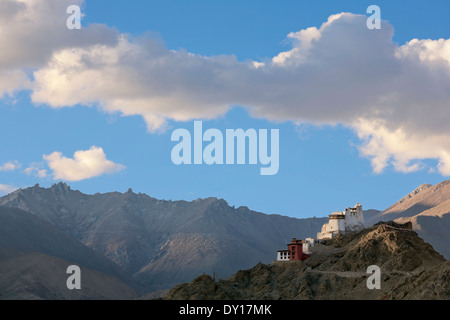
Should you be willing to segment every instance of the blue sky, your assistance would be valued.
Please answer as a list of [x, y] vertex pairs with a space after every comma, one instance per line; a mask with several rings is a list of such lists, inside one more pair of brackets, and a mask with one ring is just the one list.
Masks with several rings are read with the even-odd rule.
[[[28, 0], [16, 7], [17, 0], [7, 0], [10, 16], [0, 15], [0, 23], [6, 28], [33, 30], [36, 44], [33, 48], [24, 33], [0, 33], [0, 40], [6, 49], [0, 56], [0, 130], [3, 140], [0, 156], [0, 193], [38, 184], [47, 187], [58, 181], [65, 181], [74, 189], [87, 193], [134, 190], [161, 199], [190, 200], [212, 196], [226, 199], [230, 205], [245, 206], [258, 211], [298, 217], [322, 216], [360, 202], [364, 208], [384, 209], [423, 183], [436, 184], [450, 176], [450, 147], [446, 125], [450, 117], [447, 105], [450, 80], [449, 4], [445, 1], [247, 1], [88, 1], [65, 1], [46, 0], [37, 5], [34, 0]], [[259, 165], [173, 165], [170, 155], [175, 143], [170, 140], [173, 129], [185, 128], [193, 132], [193, 119], [202, 119], [204, 129], [280, 129], [280, 169], [275, 176], [260, 176]], [[73, 3], [79, 4], [84, 14], [82, 31], [66, 30], [64, 8]], [[366, 9], [371, 3], [381, 7], [382, 29], [369, 31], [362, 24], [367, 18]], [[32, 12], [32, 23], [16, 25], [23, 14]], [[79, 152], [79, 160], [96, 167], [82, 171], [74, 152]], [[264, 63], [262, 74], [252, 68], [252, 62]], [[384, 84], [394, 78], [392, 93]], [[351, 12], [329, 20], [330, 15]], [[366, 75], [356, 69], [368, 67]]]

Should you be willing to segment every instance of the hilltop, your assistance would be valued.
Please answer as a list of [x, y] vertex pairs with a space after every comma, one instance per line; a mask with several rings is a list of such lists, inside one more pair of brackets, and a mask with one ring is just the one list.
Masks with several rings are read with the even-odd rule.
[[[388, 227], [384, 222], [359, 232], [343, 235], [324, 242], [325, 249], [314, 254], [302, 264], [286, 262], [271, 264], [258, 264], [252, 268], [239, 271], [227, 280], [214, 281], [210, 275], [201, 275], [189, 283], [178, 285], [170, 290], [164, 299], [200, 299], [204, 300], [215, 299], [338, 299], [450, 299], [450, 263], [419, 237], [415, 231], [408, 229], [401, 230]], [[381, 270], [381, 290], [369, 290], [366, 285], [366, 269], [371, 265], [378, 265]]]
[[387, 221], [394, 220], [399, 223], [411, 222], [413, 227], [423, 239], [433, 245], [435, 249], [448, 259], [450, 259], [450, 183], [450, 179], [434, 185], [428, 184], [423, 184], [383, 211], [365, 217], [366, 225], [371, 225], [381, 220]]

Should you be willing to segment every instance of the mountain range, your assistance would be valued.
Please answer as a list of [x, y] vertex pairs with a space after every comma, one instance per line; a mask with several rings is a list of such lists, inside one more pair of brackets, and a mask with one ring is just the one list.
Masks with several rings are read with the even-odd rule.
[[[225, 200], [214, 198], [198, 199], [190, 202], [158, 200], [147, 195], [134, 193], [131, 189], [124, 193], [115, 192], [102, 194], [87, 195], [73, 189], [62, 182], [49, 188], [33, 187], [18, 190], [0, 199], [0, 217], [8, 222], [17, 211], [32, 218], [22, 220], [10, 226], [1, 224], [0, 228], [16, 230], [14, 237], [0, 238], [0, 246], [22, 252], [40, 252], [66, 260], [70, 258], [82, 265], [115, 276], [141, 293], [166, 289], [204, 273], [215, 274], [219, 277], [231, 276], [236, 270], [249, 267], [261, 261], [270, 262], [276, 254], [276, 250], [285, 246], [287, 240], [294, 235], [300, 238], [314, 234], [326, 220], [325, 218], [297, 219], [279, 215], [269, 215], [253, 211], [245, 207], [236, 208], [229, 206]], [[104, 267], [105, 260], [116, 266], [119, 271], [115, 273]], [[104, 259], [98, 262], [89, 257], [95, 254]], [[24, 248], [23, 241], [33, 242], [33, 246]], [[87, 257], [84, 261], [74, 257]], [[43, 239], [38, 235], [47, 235]]]
[[[292, 237], [300, 238], [314, 237], [328, 218], [316, 218], [298, 219], [280, 215], [270, 215], [254, 211], [246, 207], [233, 208], [223, 199], [211, 198], [183, 201], [160, 200], [141, 193], [136, 194], [130, 188], [126, 193], [114, 192], [90, 195], [71, 189], [66, 183], [58, 183], [49, 188], [43, 188], [38, 185], [19, 190], [0, 198], [0, 298], [31, 297], [45, 299], [129, 299], [160, 290], [164, 292], [178, 284], [189, 281], [201, 274], [209, 274], [219, 278], [228, 278], [238, 270], [249, 268], [260, 262], [269, 263], [274, 260], [278, 249], [283, 249]], [[445, 181], [435, 186], [423, 185], [384, 211], [368, 210], [364, 212], [366, 223], [370, 225], [382, 220], [411, 221], [417, 232], [439, 252], [446, 257], [450, 256], [448, 228], [449, 215], [447, 210], [450, 197], [450, 181]], [[49, 279], [47, 273], [70, 264], [82, 266], [83, 274], [92, 275], [90, 279], [111, 279], [91, 283], [89, 294], [73, 294], [65, 288], [66, 272], [53, 278], [58, 279], [50, 288], [38, 278]], [[24, 264], [24, 260], [38, 262], [38, 267], [32, 269], [30, 263]], [[22, 273], [13, 272], [15, 263]], [[56, 282], [64, 287], [55, 289]], [[109, 287], [100, 285], [107, 282]]]

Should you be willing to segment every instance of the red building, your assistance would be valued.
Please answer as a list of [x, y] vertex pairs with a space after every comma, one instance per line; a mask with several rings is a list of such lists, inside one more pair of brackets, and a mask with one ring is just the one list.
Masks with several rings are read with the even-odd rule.
[[289, 260], [302, 260], [302, 261], [310, 257], [309, 256], [309, 255], [303, 253], [303, 241], [301, 240], [297, 240], [296, 238], [292, 238], [291, 243], [288, 244], [289, 256]]

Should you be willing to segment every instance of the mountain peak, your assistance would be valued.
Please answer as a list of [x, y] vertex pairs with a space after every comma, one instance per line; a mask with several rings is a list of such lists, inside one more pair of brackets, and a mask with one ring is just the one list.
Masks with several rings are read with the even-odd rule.
[[414, 193], [418, 193], [430, 187], [432, 187], [432, 185], [428, 183], [424, 184], [421, 185], [412, 192]]
[[62, 182], [60, 182], [56, 184], [52, 184], [51, 189], [56, 190], [70, 191], [70, 185], [69, 187], [66, 183]]
[[222, 198], [210, 197], [203, 200], [206, 201], [207, 201], [208, 204], [221, 207], [225, 207], [229, 206], [227, 201]]
[[426, 190], [433, 186], [433, 185], [427, 183], [421, 185], [408, 194], [402, 198], [396, 203], [384, 211], [389, 211], [389, 210], [397, 205], [401, 204], [414, 197], [418, 195], [423, 193]]

